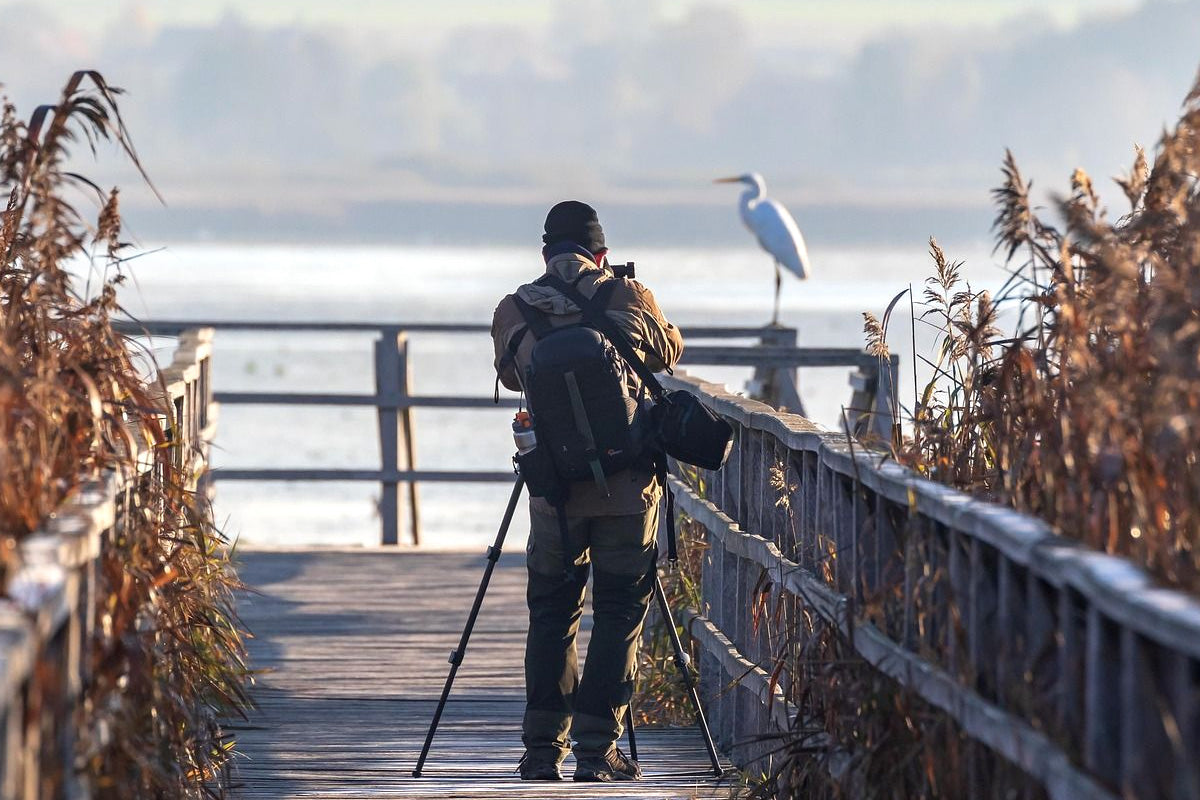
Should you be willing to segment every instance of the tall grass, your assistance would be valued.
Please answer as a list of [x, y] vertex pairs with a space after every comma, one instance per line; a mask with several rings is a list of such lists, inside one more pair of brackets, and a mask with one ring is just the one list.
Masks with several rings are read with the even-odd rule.
[[[99, 569], [92, 671], [81, 716], [77, 768], [89, 775], [96, 797], [206, 797], [222, 793], [221, 768], [229, 760], [229, 741], [218, 720], [246, 706], [243, 636], [231, 598], [237, 579], [205, 498], [194, 493], [195, 476], [185, 473], [189, 458], [176, 460], [164, 387], [146, 384], [134, 362], [141, 354], [113, 328], [117, 285], [125, 278], [118, 190], [104, 191], [68, 166], [71, 148], [83, 141], [94, 153], [100, 143], [113, 143], [142, 170], [116, 102], [120, 93], [95, 72], [78, 72], [69, 79], [57, 104], [38, 107], [26, 123], [5, 99], [0, 117], [0, 189], [7, 200], [0, 222], [0, 534], [12, 543], [34, 531], [84, 480], [114, 469], [126, 477], [118, 522], [105, 545]], [[98, 285], [85, 295], [78, 290], [67, 267], [80, 262], [90, 264]], [[2, 547], [6, 577], [17, 549]], [[91, 200], [100, 209], [88, 218], [76, 208]], [[147, 470], [138, 467], [139, 452], [152, 461]]]
[[[1184, 102], [1180, 121], [1163, 135], [1151, 164], [1138, 148], [1129, 174], [1116, 180], [1130, 210], [1110, 218], [1088, 174], [1078, 169], [1070, 178], [1070, 192], [1054, 200], [1061, 221], [1051, 225], [1033, 205], [1030, 186], [1010, 153], [1005, 155], [1002, 184], [995, 192], [997, 246], [1009, 267], [1009, 279], [995, 296], [973, 289], [932, 239], [933, 274], [927, 281], [913, 324], [932, 328], [937, 342], [931, 353], [917, 356], [932, 377], [915, 387], [910, 406], [895, 396], [891, 407], [907, 412], [908, 432], [886, 444], [897, 459], [930, 478], [1040, 516], [1063, 534], [1138, 561], [1167, 584], [1200, 591], [1200, 473], [1196, 465], [1200, 393], [1200, 79]], [[790, 615], [789, 648], [782, 652], [800, 713], [795, 728], [780, 739], [779, 767], [761, 794], [794, 797], [1039, 797], [1044, 792], [1010, 764], [966, 738], [951, 719], [867, 666], [843, 639], [800, 608]], [[950, 555], [935, 532], [905, 520], [890, 520], [899, 552], [912, 553], [924, 569], [912, 592], [914, 648], [989, 698], [1001, 698], [1040, 729], [1057, 730], [1045, 713], [1047, 690], [1032, 672], [1009, 674], [1012, 685], [999, 685], [995, 665], [968, 663], [960, 620], [962, 598], [955, 597], [945, 568]], [[898, 585], [884, 583], [860, 611], [876, 625], [897, 637]], [[887, 323], [866, 314], [869, 351], [887, 356]], [[1069, 753], [1074, 756], [1072, 731], [1058, 731]], [[863, 524], [868, 531], [881, 523], [870, 516]]]
[[[931, 378], [915, 385], [911, 402], [895, 396], [890, 406], [909, 423], [882, 446], [924, 476], [1040, 516], [1063, 534], [1135, 560], [1167, 584], [1200, 592], [1200, 299], [1200, 77], [1184, 102], [1180, 121], [1164, 133], [1151, 160], [1137, 148], [1130, 173], [1116, 180], [1129, 210], [1110, 217], [1089, 175], [1077, 169], [1066, 192], [1052, 203], [1060, 221], [1049, 223], [1031, 199], [1032, 188], [1009, 152], [995, 196], [997, 247], [1009, 268], [1009, 278], [995, 296], [972, 288], [934, 240], [930, 242], [934, 269], [921, 298], [913, 298], [914, 325], [933, 329], [937, 345], [920, 359]], [[776, 738], [775, 772], [759, 787], [760, 796], [817, 798], [1044, 797], [1044, 791], [1016, 768], [965, 736], [952, 720], [865, 663], [841, 634], [785, 594], [771, 616], [786, 623], [777, 656], [790, 678], [789, 695], [799, 711], [793, 729]], [[1054, 731], [1072, 758], [1079, 738], [1048, 717], [1047, 689], [1034, 671], [1008, 670], [1004, 686], [995, 665], [967, 663], [960, 604], [946, 571], [951, 555], [937, 532], [907, 519], [879, 520], [869, 515], [862, 523], [865, 531], [894, 530], [896, 550], [924, 567], [912, 590], [912, 645], [922, 656], [1024, 716], [1038, 729]], [[865, 599], [861, 614], [894, 638], [903, 635], [896, 612], [907, 601], [897, 580], [886, 581]], [[866, 314], [869, 351], [887, 357], [888, 318]], [[772, 486], [786, 500], [794, 478], [784, 464]]]
[[[1200, 359], [1200, 79], [1185, 100], [1180, 120], [1161, 137], [1151, 165], [1137, 148], [1130, 173], [1116, 181], [1130, 210], [1113, 218], [1106, 211], [1090, 177], [1081, 169], [1071, 176], [1069, 193], [1055, 200], [1059, 223], [1047, 223], [1031, 201], [1031, 188], [1010, 152], [1003, 165], [1003, 184], [995, 190], [997, 245], [1009, 264], [1010, 278], [995, 298], [970, 290], [934, 244], [935, 275], [928, 282], [923, 324], [935, 325], [941, 344], [928, 362], [934, 375], [910, 410], [912, 430], [895, 455], [927, 477], [988, 497], [1044, 519], [1063, 534], [1137, 561], [1165, 583], [1200, 592]], [[1016, 330], [1008, 337], [997, 332], [997, 309], [1016, 317]], [[868, 332], [877, 347], [885, 331]]]

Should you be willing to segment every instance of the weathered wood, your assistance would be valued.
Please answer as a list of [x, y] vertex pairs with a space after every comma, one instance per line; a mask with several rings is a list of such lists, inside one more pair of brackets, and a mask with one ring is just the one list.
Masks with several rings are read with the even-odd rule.
[[498, 402], [491, 397], [479, 397], [440, 395], [396, 395], [340, 393], [219, 392], [214, 396], [218, 402], [227, 404], [268, 405], [368, 406], [383, 409], [440, 408], [517, 408], [521, 406], [520, 398], [502, 397]]
[[680, 365], [737, 366], [758, 367], [784, 371], [798, 367], [835, 367], [860, 365], [865, 357], [861, 350], [850, 348], [803, 348], [783, 346], [740, 347], [728, 346], [694, 345], [686, 348], [680, 360]]
[[[175, 336], [190, 329], [207, 328], [222, 330], [240, 330], [262, 332], [276, 331], [337, 332], [352, 332], [375, 333], [384, 328], [402, 329], [411, 332], [456, 333], [488, 333], [491, 325], [483, 323], [440, 323], [379, 321], [369, 322], [323, 321], [206, 320], [117, 320], [113, 327], [120, 332], [129, 335]], [[760, 338], [765, 327], [684, 326], [680, 329], [685, 337], [709, 339], [735, 338], [739, 339]]]
[[[749, 394], [761, 398], [771, 406], [797, 414], [805, 414], [804, 406], [799, 393], [796, 365], [772, 366], [760, 362], [754, 365], [755, 369], [748, 387]], [[763, 329], [760, 339], [761, 347], [779, 351], [789, 350], [797, 353], [797, 329], [781, 326], [769, 326]], [[697, 358], [695, 362], [703, 365], [706, 351], [702, 349], [698, 356], [689, 349], [685, 354], [688, 358]], [[711, 357], [725, 358], [730, 356], [713, 347]], [[856, 350], [856, 359], [845, 364], [851, 366], [857, 364], [862, 354]], [[806, 348], [805, 353], [810, 357], [818, 351]], [[694, 362], [684, 360], [685, 364]]]
[[1121, 772], [1120, 733], [1120, 676], [1121, 630], [1094, 607], [1088, 610], [1085, 667], [1084, 763], [1110, 784], [1118, 784]]
[[[905, 542], [904, 594], [885, 615], [905, 617], [885, 625], [895, 659], [941, 675], [936, 682], [912, 687], [937, 705], [945, 663], [960, 687], [947, 695], [948, 709], [973, 735], [1041, 781], [1050, 794], [1067, 797], [1079, 780], [1123, 786], [1129, 796], [1156, 796], [1156, 788], [1138, 776], [1149, 774], [1175, 774], [1177, 792], [1191, 795], [1200, 724], [1200, 602], [1182, 591], [1157, 588], [1141, 567], [1063, 539], [1041, 521], [930, 482], [895, 463], [798, 419], [680, 373], [664, 381], [671, 389], [690, 391], [734, 426], [738, 440], [774, 439], [792, 461], [807, 464], [798, 521], [804, 530], [809, 507], [814, 507], [816, 550], [810, 564], [814, 579], [846, 590], [820, 559], [837, 546], [840, 520], [859, 512], [858, 499], [837, 491], [841, 480], [874, 498], [874, 509], [902, 509], [906, 524], [895, 531]], [[953, 584], [968, 587], [965, 616], [942, 613], [949, 596], [938, 600], [942, 572], [953, 572]], [[728, 491], [717, 505], [743, 524], [735, 536], [750, 543], [758, 533]], [[965, 624], [965, 663], [958, 662], [958, 633], [949, 627]], [[725, 475], [721, 486], [746, 487], [745, 475]], [[1042, 745], [1024, 737], [1031, 727], [1049, 737]], [[721, 620], [721, 631], [737, 631], [739, 620]], [[1151, 696], [1133, 691], [1133, 686], [1156, 686]], [[1170, 747], [1160, 744], [1159, 728], [1170, 733]], [[964, 715], [973, 706], [981, 711], [969, 725]], [[726, 471], [752, 468], [744, 461], [727, 465]], [[1031, 758], [1025, 748], [1052, 748]], [[1010, 742], [1024, 738], [1026, 743], [1016, 752]], [[918, 619], [916, 601], [927, 604]], [[859, 619], [858, 631], [872, 630]]]
[[[379, 797], [536, 798], [588, 795], [609, 798], [655, 798], [728, 797], [729, 788], [706, 777], [709, 761], [697, 729], [638, 729], [639, 756], [647, 778], [640, 783], [605, 785], [523, 783], [514, 772], [521, 753], [520, 730], [523, 702], [522, 658], [526, 617], [523, 554], [505, 554], [500, 558], [422, 778], [410, 776], [448, 669], [445, 657], [456, 645], [485, 565], [485, 555], [384, 549], [356, 550], [241, 551], [240, 576], [253, 590], [238, 599], [241, 617], [256, 636], [249, 642], [251, 667], [261, 670], [252, 693], [258, 707], [248, 721], [232, 723], [239, 754], [234, 765], [235, 796], [252, 800], [301, 797], [375, 798]], [[585, 617], [580, 645], [586, 643], [591, 618]]]
[[[672, 480], [669, 487], [676, 492], [678, 507], [707, 528], [711, 548], [722, 547], [783, 576], [784, 589], [805, 600], [809, 607], [842, 633], [864, 659], [935, 706], [953, 714], [965, 732], [1042, 781], [1049, 795], [1057, 800], [1113, 797], [1091, 776], [1076, 767], [1046, 735], [960, 684], [953, 676], [889, 639], [868, 622], [850, 620], [848, 599], [835, 593], [824, 581], [783, 556], [775, 545], [759, 536], [742, 531], [709, 502], [697, 496], [678, 480]], [[714, 655], [726, 664], [746, 657], [730, 636], [727, 640], [704, 635], [699, 640], [711, 648]], [[735, 652], [725, 652], [731, 646]]]
[[[397, 481], [390, 477], [399, 471], [400, 433], [399, 419], [395, 409], [380, 407], [377, 412], [380, 444], [381, 470], [386, 476], [381, 482], [381, 493], [379, 508], [382, 530], [382, 544], [394, 545], [399, 543], [399, 530], [400, 502]], [[392, 331], [384, 331], [374, 345], [375, 377], [377, 393], [382, 396], [400, 397], [402, 390], [402, 381], [400, 368], [403, 333]]]
[[510, 482], [514, 479], [511, 471], [456, 470], [398, 470], [387, 471], [363, 469], [250, 469], [220, 468], [212, 470], [213, 477], [228, 480], [328, 481], [366, 481], [370, 482], [389, 481], [395, 483], [407, 481], [439, 482]]
[[[0, 800], [90, 797], [89, 776], [63, 768], [76, 760], [77, 728], [83, 689], [89, 679], [94, 654], [91, 649], [96, 616], [97, 562], [118, 518], [117, 499], [128, 480], [137, 480], [156, 465], [147, 446], [131, 454], [135, 467], [126, 474], [105, 473], [99, 478], [83, 477], [77, 489], [37, 529], [18, 543], [7, 578], [5, 600], [0, 609]], [[170, 455], [193, 480], [203, 469], [207, 443], [203, 438], [215, 415], [200, 406], [211, 401], [207, 388], [209, 332], [197, 331], [182, 337], [169, 365], [150, 383], [153, 407], [170, 432]]]
[[[411, 471], [416, 471], [416, 456], [415, 429], [412, 406], [405, 404], [399, 412], [403, 443], [404, 469]], [[412, 544], [421, 545], [420, 524], [419, 485], [416, 480], [407, 481], [409, 520], [409, 524]], [[405, 401], [410, 397], [411, 383], [411, 366], [409, 358], [409, 344], [407, 336], [402, 334], [399, 338], [399, 355], [400, 401]]]

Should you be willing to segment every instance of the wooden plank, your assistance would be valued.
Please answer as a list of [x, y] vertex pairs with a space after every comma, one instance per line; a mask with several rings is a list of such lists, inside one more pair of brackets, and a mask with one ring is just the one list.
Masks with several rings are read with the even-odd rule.
[[[229, 725], [237, 741], [233, 796], [258, 800], [300, 797], [359, 798], [493, 798], [500, 792], [513, 799], [574, 796], [585, 788], [569, 783], [522, 783], [514, 771], [522, 751], [519, 731], [524, 702], [522, 667], [526, 615], [523, 553], [501, 555], [422, 778], [411, 775], [449, 665], [445, 657], [456, 645], [487, 560], [483, 553], [364, 550], [241, 551], [240, 577], [255, 590], [239, 597], [240, 614], [255, 636], [249, 643], [252, 667], [261, 670], [252, 693], [257, 706], [249, 720]], [[637, 783], [587, 785], [586, 794], [606, 798], [676, 798], [729, 797], [730, 786], [712, 781], [701, 736], [694, 728], [662, 729], [638, 729], [639, 754], [647, 778]], [[590, 624], [581, 629], [581, 650], [587, 641]]]
[[1055, 587], [1069, 586], [1107, 618], [1181, 654], [1200, 660], [1200, 602], [1178, 590], [1156, 588], [1145, 571], [1124, 559], [1090, 550], [1057, 536], [1044, 522], [1025, 514], [990, 503], [920, 477], [889, 459], [846, 444], [843, 436], [823, 431], [801, 417], [775, 413], [763, 404], [729, 393], [722, 387], [679, 373], [661, 378], [665, 388], [686, 390], [700, 397], [705, 404], [733, 424], [738, 437], [746, 430], [761, 430], [778, 439], [789, 451], [817, 453], [821, 464], [846, 477], [853, 478], [890, 501], [910, 508], [913, 513], [940, 522], [960, 536], [980, 539]]
[[429, 470], [399, 470], [391, 471], [360, 469], [303, 469], [297, 468], [247, 469], [219, 468], [211, 471], [210, 477], [215, 480], [331, 481], [359, 481], [378, 482], [387, 481], [458, 482], [512, 482], [515, 476], [511, 471]]
[[[381, 473], [387, 476], [382, 480], [381, 495], [378, 506], [382, 529], [382, 544], [387, 545], [399, 544], [399, 505], [398, 482], [389, 477], [399, 471], [399, 420], [395, 408], [381, 408], [377, 412], [381, 460]], [[397, 397], [401, 394], [400, 351], [405, 340], [404, 334], [384, 335], [374, 343], [374, 366], [376, 389], [378, 395]]]
[[219, 392], [214, 396], [217, 402], [229, 405], [304, 405], [327, 406], [356, 406], [377, 407], [381, 409], [403, 409], [419, 407], [440, 408], [518, 408], [521, 404], [518, 397], [502, 397], [498, 402], [491, 397], [478, 397], [439, 395], [411, 396], [400, 394], [334, 393], [282, 393], [260, 392]]
[[[410, 396], [411, 380], [411, 364], [409, 359], [408, 338], [402, 335], [400, 339], [400, 361], [399, 370], [402, 407], [400, 411], [401, 434], [403, 439], [404, 469], [412, 471], [416, 469], [415, 425], [411, 406], [407, 402]], [[410, 535], [412, 544], [418, 547], [421, 543], [419, 494], [418, 483], [410, 480], [407, 484]]]
[[491, 325], [464, 323], [408, 323], [374, 322], [308, 321], [219, 320], [169, 320], [114, 321], [114, 328], [123, 334], [132, 335], [173, 336], [191, 328], [211, 328], [215, 330], [261, 332], [303, 332], [322, 333], [337, 332], [360, 333], [396, 332], [463, 333], [488, 333]]
[[[953, 715], [965, 732], [1040, 780], [1053, 800], [1072, 800], [1079, 797], [1114, 798], [1092, 775], [1080, 771], [1046, 735], [960, 684], [953, 676], [883, 635], [869, 622], [852, 622], [847, 612], [848, 601], [797, 564], [784, 558], [775, 545], [759, 536], [742, 531], [709, 502], [701, 498], [674, 477], [667, 485], [676, 495], [677, 506], [707, 528], [711, 548], [719, 545], [785, 577], [781, 582], [787, 590], [807, 601], [810, 607], [847, 636], [856, 651], [873, 666], [915, 692], [935, 706]], [[711, 654], [722, 660], [729, 656], [715, 637], [699, 638]], [[722, 624], [722, 633], [735, 643], [739, 622], [735, 617]], [[1116, 732], [1115, 724], [1107, 730]]]
[[[422, 323], [315, 321], [211, 320], [169, 320], [117, 320], [113, 325], [119, 332], [129, 335], [173, 336], [192, 328], [210, 328], [218, 330], [269, 332], [353, 332], [374, 333], [385, 330], [439, 333], [490, 333], [490, 325], [481, 323]], [[759, 338], [765, 329], [761, 327], [731, 327], [693, 326], [680, 329], [685, 338]]]
[[751, 366], [775, 369], [786, 369], [800, 367], [856, 367], [867, 357], [862, 350], [851, 348], [805, 348], [769, 346], [744, 347], [728, 346], [696, 345], [687, 347], [682, 355], [679, 363], [683, 365], [706, 365]]

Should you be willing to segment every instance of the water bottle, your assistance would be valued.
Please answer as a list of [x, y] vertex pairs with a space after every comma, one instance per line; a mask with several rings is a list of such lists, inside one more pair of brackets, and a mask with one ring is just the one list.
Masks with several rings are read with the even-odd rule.
[[517, 412], [512, 423], [514, 440], [518, 451], [518, 455], [523, 455], [534, 449], [537, 443], [531, 417], [528, 411], [522, 410]]

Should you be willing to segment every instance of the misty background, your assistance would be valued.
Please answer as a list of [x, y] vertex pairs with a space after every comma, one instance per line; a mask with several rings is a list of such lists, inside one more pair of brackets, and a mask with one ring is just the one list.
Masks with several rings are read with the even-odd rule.
[[1164, 125], [1172, 122], [1200, 63], [1200, 3], [1174, 0], [948, 0], [811, 2], [646, 0], [541, 0], [416, 2], [283, 0], [108, 3], [79, 0], [0, 1], [0, 81], [25, 116], [40, 102], [52, 102], [71, 70], [92, 65], [129, 92], [122, 105], [146, 166], [170, 205], [161, 209], [117, 156], [107, 153], [86, 172], [125, 187], [124, 209], [134, 234], [154, 240], [360, 241], [474, 244], [526, 242], [549, 204], [566, 195], [589, 199], [621, 240], [676, 246], [747, 242], [734, 212], [735, 189], [711, 186], [711, 178], [754, 170], [766, 175], [769, 192], [791, 207], [809, 241], [921, 243], [932, 233], [944, 239], [986, 240], [1003, 149], [1010, 147], [1035, 188], [1065, 188], [1072, 169], [1084, 165], [1098, 180], [1127, 170], [1135, 142], [1152, 149]]
[[[1083, 165], [1119, 215], [1123, 196], [1104, 179], [1129, 169], [1135, 142], [1152, 149], [1165, 125], [1173, 123], [1200, 64], [1200, 0], [436, 0], [139, 0], [0, 0], [0, 80], [26, 119], [38, 103], [53, 102], [71, 71], [91, 66], [128, 91], [121, 104], [144, 164], [169, 204], [162, 208], [118, 152], [102, 145], [96, 161], [81, 143], [75, 168], [104, 185], [119, 184], [127, 234], [152, 254], [136, 260], [120, 300], [141, 318], [485, 322], [499, 297], [540, 270], [540, 230], [548, 206], [570, 196], [596, 205], [617, 260], [635, 259], [669, 317], [681, 325], [757, 326], [771, 317], [773, 270], [737, 218], [738, 187], [711, 184], [716, 177], [758, 170], [797, 218], [814, 264], [810, 281], [784, 280], [781, 317], [808, 347], [861, 346], [862, 310], [881, 312], [898, 290], [929, 275], [926, 238], [935, 234], [980, 289], [1007, 278], [990, 254], [991, 201], [1006, 146], [1012, 148], [1037, 197], [1067, 189], [1072, 170]], [[316, 408], [225, 405], [212, 458], [219, 468], [375, 469], [378, 465], [377, 414], [368, 407]], [[218, 489], [225, 530], [250, 542], [367, 544], [378, 541], [377, 485], [227, 482]], [[213, 383], [223, 391], [371, 392], [371, 335], [274, 335], [220, 333]], [[513, 445], [507, 410], [418, 409], [417, 463], [428, 469], [506, 468]], [[493, 389], [492, 348], [482, 333], [474, 337], [412, 335], [414, 394], [489, 396]], [[508, 491], [503, 485], [422, 484], [424, 524], [430, 543], [469, 544], [487, 541]], [[808, 415], [835, 431], [850, 394], [847, 369], [803, 369], [799, 376]], [[920, 381], [911, 346], [926, 347], [927, 329], [915, 341], [904, 303], [893, 320], [904, 397]], [[703, 367], [701, 375], [741, 390], [749, 369]], [[509, 540], [519, 547], [525, 522], [518, 520]]]

